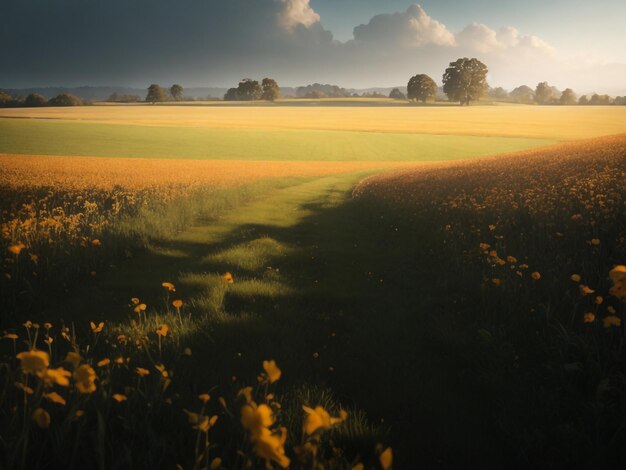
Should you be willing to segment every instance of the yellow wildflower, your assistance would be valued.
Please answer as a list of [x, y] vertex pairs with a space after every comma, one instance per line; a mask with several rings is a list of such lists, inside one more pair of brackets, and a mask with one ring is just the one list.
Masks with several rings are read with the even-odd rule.
[[145, 311], [147, 307], [146, 304], [142, 303], [140, 304], [139, 304], [134, 308], [134, 312], [139, 314], [140, 312]]
[[222, 279], [226, 282], [230, 284], [234, 283], [234, 279], [233, 275], [230, 272], [226, 272], [222, 277]]
[[304, 426], [304, 430], [307, 435], [311, 435], [319, 429], [326, 430], [324, 429], [329, 429], [334, 425], [346, 420], [348, 415], [344, 410], [340, 410], [340, 417], [331, 417], [329, 413], [322, 407], [318, 406], [314, 409], [304, 406], [303, 405], [303, 410], [308, 414], [305, 420]]
[[127, 396], [123, 394], [119, 394], [117, 393], [112, 395], [112, 398], [119, 403], [120, 403], [127, 400]]
[[111, 363], [109, 362], [111, 362], [109, 358], [105, 358], [98, 362], [97, 365], [99, 367], [105, 367]]
[[157, 330], [156, 332], [159, 336], [163, 337], [167, 336], [169, 329], [169, 328], [166, 324], [162, 324]]
[[290, 463], [290, 459], [285, 455], [284, 444], [286, 440], [286, 429], [281, 427], [281, 434], [279, 435], [272, 433], [268, 428], [263, 428], [260, 434], [255, 439], [255, 453], [261, 458], [265, 460], [269, 467], [269, 462], [275, 462], [282, 468], [287, 468]]
[[83, 364], [76, 369], [74, 373], [75, 386], [78, 391], [83, 394], [88, 394], [92, 393], [96, 390], [95, 381], [97, 378], [96, 374], [93, 368], [87, 364]]
[[44, 398], [53, 403], [64, 405], [66, 405], [66, 400], [60, 395], [56, 392], [52, 392], [50, 393], [44, 394]]
[[593, 323], [595, 320], [595, 314], [591, 312], [588, 312], [584, 314], [583, 318], [583, 322], [586, 323]]
[[183, 306], [183, 301], [179, 299], [172, 301], [172, 304], [174, 308], [179, 309]]
[[150, 371], [146, 369], [139, 367], [135, 368], [137, 375], [141, 376], [139, 377], [144, 377], [150, 374]]
[[611, 315], [606, 317], [603, 319], [603, 324], [604, 328], [609, 328], [612, 326], [619, 327], [621, 324], [621, 319], [615, 315]]
[[282, 372], [277, 366], [274, 360], [269, 361], [265, 360], [267, 361], [263, 361], [263, 367], [268, 377], [270, 383], [273, 383], [280, 379]]
[[221, 466], [222, 460], [221, 458], [217, 457], [211, 461], [210, 468], [210, 470], [216, 470]]
[[531, 274], [532, 279], [537, 280], [541, 279], [541, 274], [538, 272], [536, 271]]
[[167, 290], [170, 292], [175, 292], [176, 290], [174, 284], [173, 284], [170, 282], [163, 282], [161, 285]]
[[17, 243], [19, 244], [12, 245], [8, 247], [8, 251], [16, 256], [20, 254], [23, 249], [26, 248], [24, 244], [22, 243]]
[[72, 364], [73, 368], [77, 368], [81, 361], [81, 357], [78, 353], [71, 351], [67, 353], [65, 360], [65, 362]]
[[622, 265], [617, 265], [609, 272], [609, 276], [613, 284], [609, 291], [610, 294], [622, 300], [626, 299], [626, 266]]
[[101, 241], [98, 239], [93, 239], [91, 242], [92, 245], [97, 247], [100, 246], [101, 246]]
[[577, 274], [572, 274], [570, 277], [571, 280], [575, 282], [580, 282], [581, 280], [581, 276]]
[[60, 366], [59, 368], [55, 369], [46, 369], [38, 372], [37, 374], [44, 383], [45, 387], [50, 387], [55, 384], [65, 387], [69, 386], [69, 378], [71, 377], [71, 373]]
[[19, 353], [16, 357], [20, 360], [20, 364], [23, 371], [27, 373], [34, 373], [39, 372], [45, 369], [49, 366], [49, 355], [43, 351], [32, 350]]
[[585, 285], [580, 285], [579, 288], [580, 293], [583, 295], [588, 295], [596, 292], [592, 289]]
[[202, 394], [197, 397], [202, 401], [202, 403], [206, 404], [210, 399], [210, 395], [206, 393]]
[[90, 327], [94, 334], [100, 333], [103, 330], [104, 326], [104, 322], [100, 322], [97, 326], [94, 322], [90, 322]]
[[392, 450], [389, 446], [379, 457], [380, 462], [383, 469], [384, 470], [388, 470], [391, 468], [393, 460], [393, 454]]

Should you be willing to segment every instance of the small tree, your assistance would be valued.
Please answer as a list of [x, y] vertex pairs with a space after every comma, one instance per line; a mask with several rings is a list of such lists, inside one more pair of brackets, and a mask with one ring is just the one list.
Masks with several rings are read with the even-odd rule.
[[145, 101], [153, 104], [157, 102], [162, 102], [166, 100], [166, 93], [164, 89], [157, 84], [153, 84], [149, 86], [147, 95]]
[[82, 106], [83, 104], [82, 100], [76, 96], [69, 94], [66, 93], [55, 96], [57, 97], [51, 98], [48, 102], [48, 106]]
[[432, 78], [424, 74], [419, 74], [412, 77], [409, 81], [407, 87], [407, 95], [409, 100], [413, 100], [425, 102], [429, 100], [434, 100], [437, 92], [437, 85]]
[[0, 91], [0, 107], [7, 107], [11, 106], [14, 100], [12, 96], [5, 92], [1, 90]]
[[580, 105], [588, 105], [589, 103], [589, 101], [586, 95], [584, 95], [579, 98], [578, 103]]
[[460, 58], [450, 64], [443, 76], [443, 90], [450, 101], [459, 101], [462, 106], [464, 104], [469, 105], [471, 101], [477, 100], [484, 94], [487, 89], [486, 77], [488, 72], [487, 66], [477, 59]]
[[574, 105], [577, 103], [577, 99], [576, 95], [572, 89], [570, 88], [566, 88], [562, 93], [560, 98], [559, 100], [560, 104], [565, 105]]
[[24, 102], [24, 106], [29, 107], [39, 107], [44, 106], [46, 105], [48, 100], [42, 95], [37, 93], [30, 93], [26, 98]]
[[397, 88], [393, 88], [395, 89], [392, 89], [389, 95], [389, 98], [398, 100], [402, 100], [406, 99], [406, 96]]
[[184, 96], [183, 97], [184, 90], [182, 86], [178, 84], [173, 84], [170, 89], [170, 93], [172, 97], [175, 101], [182, 101]]
[[262, 87], [262, 94], [261, 99], [268, 101], [274, 101], [280, 97], [280, 88], [275, 80], [270, 78], [264, 78], [261, 85]]
[[120, 101], [119, 96], [117, 92], [113, 92], [109, 97], [107, 100], [109, 102], [116, 102]]
[[239, 100], [237, 88], [229, 88], [224, 96], [224, 101], [235, 101]]
[[495, 100], [498, 101], [503, 101], [508, 99], [509, 98], [509, 94], [508, 93], [504, 88], [500, 87], [495, 87], [497, 88], [490, 88], [489, 91], [489, 96]]
[[511, 98], [520, 103], [532, 103], [535, 98], [535, 93], [533, 89], [526, 85], [522, 85], [512, 90], [509, 94]]

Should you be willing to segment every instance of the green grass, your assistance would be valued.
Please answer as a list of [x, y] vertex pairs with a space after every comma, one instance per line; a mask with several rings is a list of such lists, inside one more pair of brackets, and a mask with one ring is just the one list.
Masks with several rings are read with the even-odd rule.
[[551, 144], [553, 140], [518, 138], [360, 132], [346, 131], [296, 130], [277, 131], [196, 128], [190, 127], [164, 127], [14, 119], [0, 119], [0, 153], [113, 157], [170, 158], [233, 160], [317, 161], [428, 161], [460, 159], [520, 150]]

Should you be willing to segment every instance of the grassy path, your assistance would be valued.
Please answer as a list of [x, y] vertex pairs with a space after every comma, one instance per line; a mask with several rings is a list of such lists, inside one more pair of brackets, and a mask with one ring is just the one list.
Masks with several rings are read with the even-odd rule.
[[[435, 265], [426, 248], [433, 240], [424, 239], [424, 252], [411, 252], [416, 237], [425, 237], [429, 234], [408, 233], [380, 213], [350, 200], [350, 189], [365, 174], [352, 174], [322, 178], [281, 189], [216, 220], [206, 221], [128, 263], [102, 281], [92, 298], [108, 299], [90, 310], [91, 317], [111, 320], [112, 310], [122, 320], [127, 312], [124, 306], [130, 297], [139, 296], [151, 306], [163, 305], [162, 281], [173, 281], [178, 288], [176, 295], [191, 305], [192, 316], [206, 320], [184, 335], [184, 342], [193, 348], [200, 386], [231, 385], [234, 391], [253, 380], [261, 360], [274, 357], [283, 369], [282, 392], [289, 396], [300, 392], [297, 402], [307, 401], [314, 406], [325, 399], [327, 387], [343, 404], [366, 411], [379, 431], [370, 430], [357, 415], [352, 433], [364, 442], [364, 448], [372, 448], [390, 428], [389, 440], [396, 448], [399, 468], [408, 468], [418, 462], [445, 466], [475, 458], [484, 459], [485, 452], [496, 460], [503, 449], [484, 423], [491, 410], [476, 397], [484, 392], [475, 388], [465, 359], [467, 339], [448, 326], [454, 307], [443, 285], [438, 285], [430, 267]], [[226, 287], [219, 276], [228, 270], [235, 275], [235, 283]]]

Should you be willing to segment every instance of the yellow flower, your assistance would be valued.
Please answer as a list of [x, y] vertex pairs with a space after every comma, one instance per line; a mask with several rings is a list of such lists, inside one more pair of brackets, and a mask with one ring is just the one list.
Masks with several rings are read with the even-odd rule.
[[603, 324], [604, 328], [608, 328], [612, 326], [619, 327], [621, 324], [621, 319], [615, 315], [611, 315], [606, 317], [603, 319]]
[[324, 429], [329, 429], [334, 425], [346, 420], [348, 415], [344, 410], [340, 410], [340, 417], [331, 417], [329, 413], [322, 407], [318, 406], [314, 409], [304, 406], [303, 405], [303, 410], [308, 414], [305, 420], [304, 426], [304, 430], [307, 435], [311, 435], [319, 429], [326, 430]]
[[263, 367], [268, 377], [270, 383], [273, 383], [280, 379], [282, 372], [277, 366], [274, 360], [269, 361], [265, 360], [267, 361], [263, 361]]
[[14, 340], [16, 340], [20, 337], [17, 334], [13, 333], [8, 333], [4, 335], [3, 338]]
[[500, 286], [501, 284], [501, 280], [498, 278], [494, 278], [490, 281], [496, 286]]
[[234, 279], [233, 275], [230, 272], [226, 272], [222, 277], [222, 279], [226, 282], [230, 284], [234, 283]]
[[169, 329], [169, 328], [166, 324], [162, 324], [157, 330], [156, 332], [159, 336], [163, 337], [167, 336]]
[[580, 285], [579, 288], [580, 293], [583, 295], [588, 295], [594, 293], [595, 293], [595, 291], [587, 286], [585, 285]]
[[150, 374], [150, 371], [146, 369], [139, 367], [135, 368], [137, 375], [141, 376], [139, 377], [144, 377]]
[[210, 468], [210, 470], [216, 470], [221, 466], [222, 460], [221, 458], [217, 457], [211, 461]]
[[535, 271], [531, 275], [532, 279], [537, 280], [541, 279], [541, 275], [540, 273]]
[[21, 389], [24, 393], [28, 395], [32, 395], [34, 392], [32, 388], [25, 385], [20, 382], [15, 382], [14, 384], [17, 388]]
[[77, 353], [72, 351], [67, 353], [65, 360], [65, 362], [72, 364], [73, 368], [77, 368], [81, 361], [81, 356]]
[[517, 259], [513, 256], [507, 256], [506, 261], [512, 264], [513, 264], [517, 263]]
[[155, 368], [161, 373], [162, 377], [166, 378], [169, 377], [169, 373], [168, 372], [166, 369], [165, 365], [161, 364], [157, 364], [156, 363]]
[[87, 364], [83, 364], [76, 369], [73, 375], [75, 382], [75, 386], [78, 391], [83, 394], [88, 394], [92, 393], [96, 390], [95, 381], [97, 378], [96, 374], [93, 368]]
[[32, 414], [32, 418], [35, 422], [40, 428], [45, 429], [49, 428], [51, 420], [48, 412], [41, 408], [37, 408]]
[[98, 362], [97, 365], [99, 367], [104, 367], [110, 364], [110, 362], [111, 362], [109, 358], [105, 358]]
[[134, 312], [139, 314], [140, 312], [145, 311], [147, 307], [146, 304], [142, 303], [140, 304], [139, 304], [134, 308]]
[[21, 251], [25, 248], [26, 248], [24, 244], [22, 243], [17, 243], [19, 244], [12, 245], [8, 247], [8, 251], [16, 256], [20, 254]]
[[71, 373], [60, 366], [59, 368], [55, 369], [46, 369], [38, 372], [37, 374], [44, 383], [45, 387], [50, 387], [55, 384], [61, 386], [66, 387], [70, 385], [69, 378], [71, 377]]
[[595, 320], [595, 314], [591, 312], [588, 312], [584, 314], [583, 318], [583, 322], [586, 323], [593, 323]]
[[66, 405], [66, 401], [62, 396], [55, 392], [52, 392], [44, 395], [45, 398], [49, 401], [53, 403], [64, 405]]
[[615, 266], [609, 273], [609, 276], [613, 284], [609, 291], [610, 294], [622, 300], [626, 299], [626, 266], [622, 265]]
[[594, 301], [595, 303], [599, 305], [603, 303], [603, 299], [604, 300], [602, 296], [597, 296]]
[[252, 435], [255, 436], [259, 434], [263, 428], [268, 428], [274, 424], [274, 418], [272, 409], [268, 405], [262, 404], [258, 407], [252, 402], [243, 407], [241, 411], [241, 422], [245, 429], [249, 430]]
[[290, 459], [285, 455], [284, 444], [286, 440], [286, 429], [281, 427], [281, 434], [279, 435], [272, 433], [268, 428], [263, 428], [260, 434], [256, 437], [254, 450], [257, 455], [268, 463], [272, 461], [278, 464], [282, 468], [287, 468], [290, 463]]
[[581, 276], [577, 274], [572, 274], [570, 277], [571, 280], [575, 282], [580, 282], [581, 280]]
[[207, 416], [196, 413], [191, 412], [184, 410], [188, 417], [188, 422], [192, 425], [193, 429], [195, 429], [206, 433], [215, 424], [218, 419], [218, 416], [213, 416], [210, 418]]
[[90, 326], [94, 334], [100, 333], [103, 330], [104, 326], [104, 322], [100, 322], [96, 327], [96, 324], [94, 322], [90, 322]]
[[161, 285], [167, 290], [170, 292], [175, 292], [176, 290], [174, 284], [173, 284], [169, 282], [163, 282]]
[[172, 305], [177, 309], [180, 309], [183, 305], [183, 301], [178, 299], [179, 300], [176, 300], [172, 301]]
[[612, 306], [608, 306], [607, 309], [609, 313], [614, 314], [616, 313], [616, 309]]
[[210, 399], [210, 395], [206, 393], [202, 394], [197, 397], [202, 401], [202, 403], [206, 404]]
[[239, 396], [243, 396], [248, 404], [249, 404], [253, 403], [252, 394], [252, 387], [248, 386], [249, 387], [245, 387], [240, 390], [239, 391], [237, 395]]
[[597, 246], [601, 244], [600, 239], [597, 239], [595, 238], [591, 240], [591, 244], [595, 246]]
[[119, 403], [120, 403], [127, 400], [127, 396], [123, 394], [113, 394], [112, 397], [113, 399]]
[[131, 298], [131, 301], [132, 305], [138, 305], [140, 303], [140, 299], [135, 297]]
[[352, 470], [364, 470], [364, 465], [361, 463], [357, 463], [356, 465], [352, 467]]
[[20, 360], [20, 364], [23, 371], [27, 373], [34, 373], [42, 371], [49, 366], [49, 356], [46, 352], [34, 350], [19, 353], [16, 357]]
[[391, 468], [393, 460], [393, 454], [392, 450], [389, 446], [379, 457], [380, 462], [383, 469], [384, 470], [388, 470]]
[[99, 239], [93, 239], [91, 242], [92, 245], [95, 246], [101, 246], [101, 243]]

